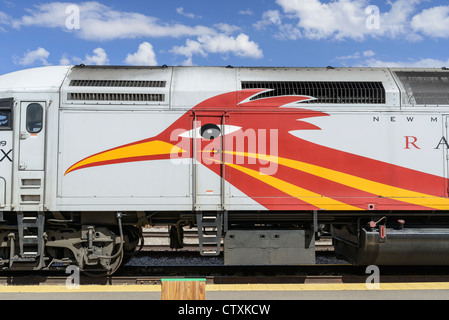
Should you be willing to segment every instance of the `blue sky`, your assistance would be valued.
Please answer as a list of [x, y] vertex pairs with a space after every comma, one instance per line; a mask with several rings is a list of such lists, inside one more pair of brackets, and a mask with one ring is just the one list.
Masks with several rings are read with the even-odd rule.
[[449, 3], [441, 0], [233, 0], [220, 1], [215, 0], [81, 1], [73, 2], [0, 0], [0, 36], [3, 42], [0, 58], [0, 74], [17, 70], [48, 65], [84, 64], [137, 65], [264, 66], [311, 67], [341, 66], [449, 67]]

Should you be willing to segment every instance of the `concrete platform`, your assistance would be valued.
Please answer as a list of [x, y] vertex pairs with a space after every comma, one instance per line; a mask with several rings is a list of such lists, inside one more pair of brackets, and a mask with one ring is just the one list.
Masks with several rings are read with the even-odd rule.
[[[380, 284], [378, 289], [370, 289], [364, 284], [258, 284], [236, 285], [206, 285], [206, 300], [228, 300], [232, 301], [243, 300], [249, 301], [298, 300], [409, 300], [449, 300], [449, 283], [393, 283], [389, 284]], [[161, 300], [161, 285], [89, 286], [82, 286], [77, 289], [69, 289], [64, 286], [43, 286], [0, 286], [0, 300]]]

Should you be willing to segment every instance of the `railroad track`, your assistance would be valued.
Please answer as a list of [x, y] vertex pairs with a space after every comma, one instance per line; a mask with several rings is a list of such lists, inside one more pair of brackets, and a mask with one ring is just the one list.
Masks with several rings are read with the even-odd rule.
[[[151, 228], [145, 228], [143, 231], [144, 244], [142, 250], [147, 251], [166, 251], [170, 250], [169, 227], [153, 227]], [[199, 251], [198, 232], [196, 228], [189, 229], [184, 229], [184, 248], [181, 250], [188, 251]], [[331, 236], [324, 236], [315, 243], [316, 251], [323, 252], [333, 252], [334, 248], [332, 244], [332, 240]]]
[[[114, 276], [106, 277], [92, 278], [81, 276], [80, 285], [160, 285], [163, 278], [196, 278], [200, 277], [206, 279], [207, 284], [325, 284], [348, 283], [366, 283], [368, 275], [365, 268], [348, 265], [316, 265], [312, 266], [260, 266], [174, 266], [122, 267]], [[445, 267], [415, 267], [392, 266], [388, 267], [381, 267], [380, 283], [404, 283], [449, 282], [449, 276]], [[0, 274], [0, 285], [28, 285], [53, 285], [62, 286], [66, 284], [67, 276], [62, 272], [39, 272], [31, 276], [26, 272], [10, 272]]]

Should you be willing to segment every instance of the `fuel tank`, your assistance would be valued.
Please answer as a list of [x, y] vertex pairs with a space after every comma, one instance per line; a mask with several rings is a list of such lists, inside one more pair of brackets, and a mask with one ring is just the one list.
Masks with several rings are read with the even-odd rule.
[[380, 228], [360, 228], [357, 233], [352, 232], [349, 228], [344, 227], [342, 228], [333, 228], [333, 241], [335, 249], [335, 253], [355, 265], [449, 265], [449, 228], [414, 228], [400, 229], [386, 228], [383, 230]]

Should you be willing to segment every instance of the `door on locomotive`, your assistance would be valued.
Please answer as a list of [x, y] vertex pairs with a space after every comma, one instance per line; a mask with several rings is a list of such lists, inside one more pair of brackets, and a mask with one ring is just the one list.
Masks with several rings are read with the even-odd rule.
[[45, 110], [46, 102], [22, 102], [20, 109], [20, 131], [19, 154], [19, 171], [43, 171], [44, 169], [45, 132], [44, 128]]
[[197, 211], [220, 211], [224, 210], [224, 199], [225, 189], [224, 178], [225, 167], [222, 161], [223, 155], [225, 128], [225, 117], [220, 113], [206, 113], [202, 114], [196, 114], [194, 118], [193, 129], [194, 138], [193, 140], [194, 168], [193, 172], [194, 178], [194, 209]]

